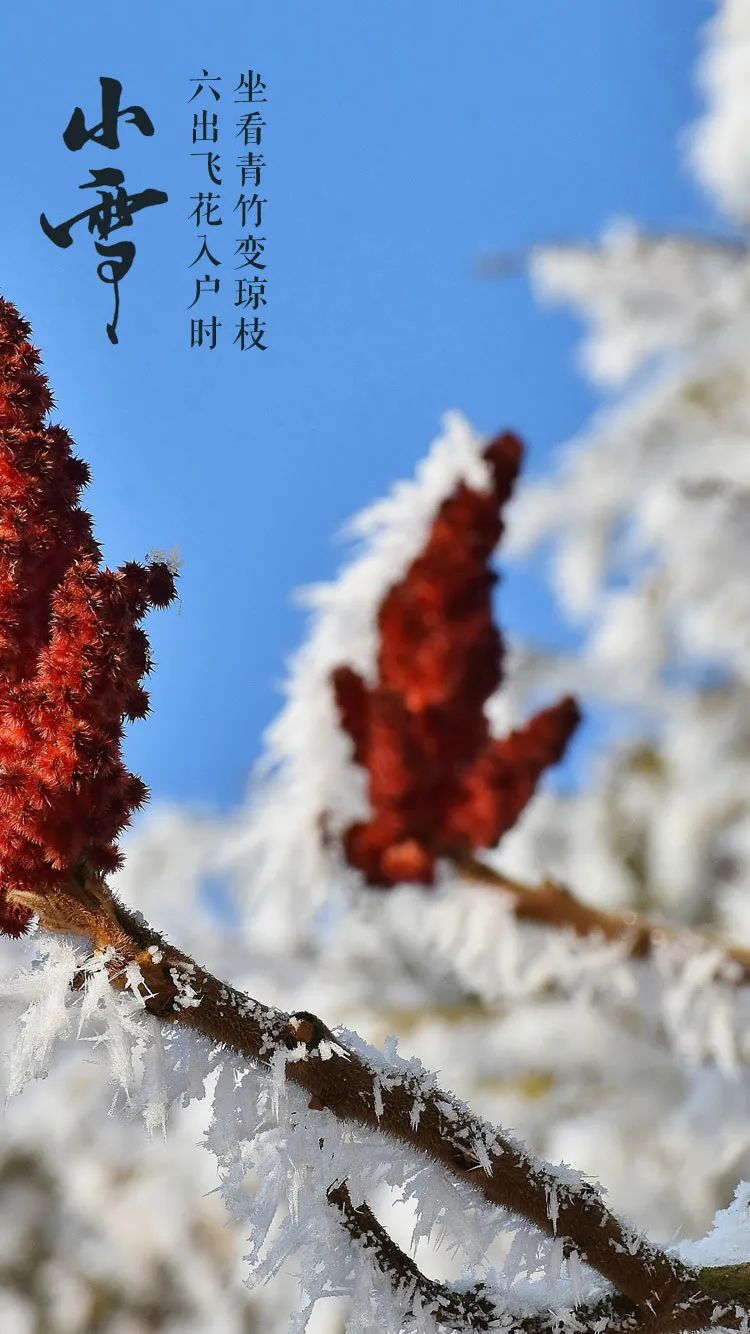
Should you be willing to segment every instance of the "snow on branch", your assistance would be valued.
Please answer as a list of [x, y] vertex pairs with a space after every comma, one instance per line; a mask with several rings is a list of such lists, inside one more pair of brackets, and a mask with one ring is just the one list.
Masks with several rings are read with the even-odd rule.
[[[560, 1247], [575, 1275], [580, 1261], [599, 1273], [624, 1300], [608, 1304], [605, 1328], [699, 1329], [713, 1325], [741, 1329], [750, 1312], [734, 1300], [730, 1310], [705, 1287], [710, 1278], [648, 1241], [609, 1212], [599, 1188], [574, 1171], [537, 1161], [510, 1134], [477, 1118], [415, 1061], [387, 1058], [352, 1035], [334, 1032], [310, 1012], [288, 1014], [262, 1004], [213, 977], [118, 903], [99, 878], [74, 891], [96, 952], [92, 960], [64, 942], [48, 966], [31, 973], [17, 984], [17, 998], [31, 1002], [19, 1016], [22, 1038], [15, 1082], [45, 1072], [54, 1041], [72, 1029], [79, 994], [78, 1030], [104, 1050], [131, 1102], [140, 1105], [153, 1128], [175, 1097], [203, 1096], [205, 1082], [217, 1074], [213, 1123], [207, 1142], [217, 1152], [229, 1203], [248, 1211], [242, 1182], [253, 1153], [265, 1139], [272, 1159], [260, 1176], [267, 1186], [253, 1206], [256, 1278], [269, 1277], [292, 1248], [313, 1249], [305, 1280], [312, 1298], [353, 1287], [348, 1259], [340, 1270], [321, 1267], [320, 1204], [337, 1206], [347, 1231], [374, 1248], [381, 1268], [402, 1306], [407, 1276], [413, 1315], [415, 1293], [424, 1304], [426, 1321], [459, 1302], [467, 1322], [450, 1328], [484, 1328], [476, 1323], [494, 1302], [500, 1329], [527, 1328], [506, 1311], [503, 1299], [466, 1288], [461, 1297], [407, 1272], [368, 1207], [352, 1204], [340, 1188], [352, 1178], [360, 1191], [383, 1179], [383, 1154], [366, 1141], [364, 1159], [346, 1149], [330, 1121], [405, 1147], [445, 1174], [443, 1192], [454, 1182], [473, 1196], [499, 1212], [499, 1224], [507, 1226], [507, 1213], [527, 1220]], [[281, 1172], [292, 1221], [269, 1255], [259, 1254], [278, 1207]], [[240, 1094], [250, 1069], [268, 1072], [248, 1098]], [[166, 1048], [155, 1042], [152, 1015], [166, 1029]], [[184, 1030], [203, 1040], [198, 1049], [179, 1044]], [[599, 1330], [601, 1292], [594, 1286], [595, 1329]], [[138, 1094], [147, 1073], [155, 1098]], [[415, 1171], [401, 1163], [392, 1183]], [[48, 926], [60, 927], [59, 904]], [[45, 925], [45, 898], [35, 904]], [[290, 1084], [296, 1095], [281, 1112]], [[580, 1282], [576, 1306], [585, 1298]]]
[[513, 914], [518, 920], [568, 931], [579, 937], [620, 943], [623, 958], [641, 959], [657, 956], [675, 945], [685, 958], [700, 956], [706, 957], [705, 981], [717, 980], [730, 986], [744, 986], [750, 983], [750, 950], [714, 941], [699, 933], [652, 921], [634, 912], [615, 912], [599, 909], [577, 898], [566, 886], [551, 879], [533, 886], [509, 876], [477, 859], [467, 858], [459, 866], [466, 878], [506, 893], [510, 898]]
[[497, 1310], [481, 1284], [464, 1291], [427, 1279], [420, 1271], [414, 1261], [395, 1244], [367, 1204], [354, 1205], [345, 1182], [332, 1184], [327, 1193], [328, 1202], [340, 1212], [346, 1231], [370, 1253], [377, 1268], [386, 1276], [410, 1315], [426, 1311], [438, 1327], [485, 1331], [497, 1326]]
[[[425, 1277], [412, 1260], [396, 1245], [365, 1202], [354, 1207], [346, 1183], [336, 1184], [328, 1190], [328, 1201], [341, 1211], [348, 1233], [362, 1244], [376, 1269], [386, 1275], [407, 1309], [407, 1316], [419, 1315], [425, 1308], [437, 1327], [475, 1331], [495, 1330], [510, 1334], [562, 1334], [567, 1331], [591, 1330], [599, 1334], [646, 1334], [647, 1330], [664, 1334], [692, 1329], [705, 1318], [705, 1311], [689, 1300], [679, 1303], [667, 1314], [636, 1308], [624, 1298], [612, 1295], [567, 1307], [561, 1305], [533, 1311], [511, 1302], [488, 1284], [477, 1284], [469, 1288], [437, 1283]], [[713, 1305], [712, 1321], [725, 1320], [743, 1329], [750, 1283], [750, 1266], [742, 1265], [701, 1269], [700, 1276]], [[731, 1304], [720, 1312], [715, 1299]]]

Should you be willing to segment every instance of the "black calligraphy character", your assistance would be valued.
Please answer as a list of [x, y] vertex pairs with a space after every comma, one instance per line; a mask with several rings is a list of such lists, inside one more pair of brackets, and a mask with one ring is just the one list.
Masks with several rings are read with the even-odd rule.
[[235, 251], [235, 255], [242, 255], [243, 259], [234, 268], [239, 269], [246, 267], [252, 267], [258, 270], [265, 270], [266, 264], [260, 262], [260, 257], [264, 253], [266, 237], [260, 237], [249, 236], [238, 239], [238, 244]]
[[261, 182], [262, 171], [266, 163], [263, 155], [250, 152], [237, 158], [237, 164], [241, 169], [241, 188], [248, 184], [258, 188]]
[[188, 104], [201, 94], [207, 86], [216, 101], [220, 100], [221, 95], [219, 91], [211, 85], [222, 81], [221, 76], [208, 76], [206, 67], [202, 71], [202, 76], [198, 78], [191, 78], [189, 82], [195, 82], [198, 86], [192, 96], [188, 100]]
[[[83, 184], [80, 189], [95, 189], [100, 197], [100, 202], [56, 225], [51, 224], [43, 212], [40, 216], [40, 223], [45, 234], [58, 248], [69, 248], [73, 243], [72, 228], [86, 219], [89, 233], [96, 232], [101, 241], [106, 241], [111, 233], [123, 227], [132, 225], [134, 215], [145, 208], [167, 202], [168, 196], [164, 191], [149, 189], [130, 195], [124, 187], [124, 174], [117, 168], [100, 169], [89, 169], [92, 180]], [[131, 267], [135, 253], [135, 246], [129, 242], [123, 242], [110, 247], [102, 246], [96, 241], [95, 248], [106, 260], [97, 267], [97, 274], [103, 282], [113, 285], [115, 307], [113, 321], [106, 326], [110, 342], [117, 343], [116, 328], [119, 311], [119, 283]]]
[[195, 278], [195, 297], [188, 307], [188, 309], [192, 308], [199, 300], [202, 295], [206, 293], [217, 295], [220, 289], [220, 278], [207, 274], [202, 278]]
[[220, 186], [222, 183], [221, 177], [217, 174], [220, 170], [220, 154], [212, 151], [191, 152], [191, 156], [205, 156], [207, 159], [207, 168], [209, 177], [213, 184]]
[[208, 350], [214, 350], [216, 346], [218, 329], [223, 326], [215, 314], [209, 322], [201, 317], [191, 319], [191, 325], [190, 346], [202, 347], [207, 339]]
[[145, 110], [139, 106], [132, 106], [120, 111], [121, 83], [116, 79], [101, 77], [99, 81], [101, 86], [102, 100], [102, 121], [90, 129], [86, 127], [84, 113], [80, 107], [76, 107], [63, 134], [63, 139], [67, 147], [72, 151], [77, 151], [90, 141], [110, 149], [119, 148], [118, 129], [118, 122], [121, 117], [129, 117], [126, 123], [134, 125], [144, 136], [153, 136], [154, 126]]
[[218, 117], [216, 113], [209, 114], [204, 108], [200, 118], [197, 113], [193, 113], [192, 143], [211, 142], [216, 143], [218, 139]]
[[236, 138], [242, 136], [243, 142], [246, 147], [252, 142], [260, 146], [262, 139], [262, 130], [266, 124], [259, 111], [253, 111], [241, 117], [236, 123], [238, 127]]
[[234, 91], [239, 92], [240, 96], [235, 98], [234, 102], [266, 102], [267, 98], [261, 95], [267, 91], [267, 84], [262, 80], [261, 76], [252, 70], [248, 70], [246, 74], [242, 72], [239, 82]]
[[190, 220], [195, 219], [196, 227], [204, 223], [205, 225], [216, 226], [222, 225], [222, 220], [220, 216], [220, 204], [221, 196], [210, 191], [205, 194], [200, 192], [190, 198], [196, 200], [196, 206], [189, 216]]
[[247, 350], [251, 348], [257, 348], [261, 350], [267, 350], [267, 345], [262, 341], [265, 330], [265, 325], [256, 315], [250, 323], [243, 314], [237, 325], [237, 332], [233, 342], [239, 344], [241, 350]]
[[[250, 200], [245, 197], [244, 193], [241, 193], [232, 211], [241, 210], [241, 221], [240, 225], [243, 230], [249, 226], [260, 227], [262, 224], [262, 215], [263, 205], [267, 203], [267, 199], [261, 199], [255, 192]], [[248, 213], [253, 210], [253, 221], [248, 224]]]
[[200, 234], [203, 243], [201, 249], [196, 257], [188, 267], [193, 267], [201, 258], [205, 257], [216, 267], [220, 266], [221, 260], [213, 255], [208, 246], [207, 241], [207, 234]]
[[257, 310], [261, 304], [266, 306], [266, 280], [262, 278], [255, 278], [251, 279], [237, 278], [235, 282], [235, 306], [251, 307], [253, 310]]

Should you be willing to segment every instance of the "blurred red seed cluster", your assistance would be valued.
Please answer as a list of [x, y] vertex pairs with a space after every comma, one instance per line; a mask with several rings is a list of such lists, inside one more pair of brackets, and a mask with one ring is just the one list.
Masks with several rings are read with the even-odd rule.
[[139, 624], [150, 606], [166, 606], [176, 595], [173, 575], [165, 563], [127, 564], [115, 571], [103, 569], [89, 514], [77, 502], [89, 476], [86, 464], [72, 454], [70, 437], [63, 428], [45, 424], [52, 400], [37, 351], [29, 341], [30, 328], [12, 305], [0, 299], [0, 930], [19, 935], [28, 923], [29, 913], [8, 903], [5, 892], [12, 887], [50, 893], [82, 864], [105, 873], [120, 864], [117, 837], [148, 794], [143, 782], [125, 769], [120, 751], [125, 719], [145, 716], [149, 699], [140, 682], [151, 666], [148, 641]]
[[332, 682], [341, 724], [353, 742], [353, 760], [367, 770], [372, 818], [349, 827], [343, 839], [346, 858], [372, 886], [389, 887], [401, 882], [433, 883], [438, 857], [460, 860], [495, 843], [516, 823], [546, 769], [560, 760], [579, 719], [578, 707], [570, 696], [540, 713], [504, 739], [491, 738], [484, 704], [502, 682], [504, 645], [493, 619], [492, 590], [497, 579], [489, 560], [503, 532], [502, 513], [520, 469], [523, 448], [516, 435], [505, 432], [483, 452], [492, 483], [486, 492], [460, 483], [439, 508], [421, 553], [383, 599], [378, 612], [379, 647], [376, 682], [369, 684], [347, 665], [333, 671]]

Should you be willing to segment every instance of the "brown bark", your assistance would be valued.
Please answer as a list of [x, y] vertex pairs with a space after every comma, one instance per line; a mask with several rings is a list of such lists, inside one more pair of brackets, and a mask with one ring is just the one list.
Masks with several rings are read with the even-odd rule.
[[320, 1019], [308, 1013], [287, 1014], [255, 1000], [220, 981], [174, 947], [116, 900], [102, 879], [83, 874], [70, 887], [69, 894], [50, 897], [16, 893], [17, 900], [34, 910], [49, 929], [84, 933], [97, 949], [115, 951], [111, 972], [113, 986], [123, 987], [122, 964], [137, 962], [144, 978], [146, 1008], [166, 1022], [177, 1022], [240, 1054], [251, 1062], [269, 1066], [277, 1052], [294, 1053], [295, 1059], [285, 1065], [286, 1077], [303, 1090], [312, 1109], [326, 1109], [343, 1122], [368, 1126], [427, 1156], [490, 1203], [531, 1221], [545, 1234], [566, 1237], [579, 1255], [637, 1308], [645, 1308], [663, 1320], [677, 1307], [686, 1307], [699, 1323], [680, 1324], [681, 1328], [699, 1328], [715, 1301], [707, 1296], [694, 1270], [637, 1236], [607, 1208], [598, 1189], [586, 1182], [571, 1181], [551, 1166], [533, 1158], [503, 1130], [485, 1125], [453, 1094], [431, 1087], [397, 1066], [388, 1071], [388, 1079], [357, 1052], [341, 1043]]
[[627, 957], [641, 959], [650, 956], [658, 944], [666, 942], [682, 942], [695, 948], [709, 946], [720, 951], [721, 957], [717, 962], [717, 974], [722, 980], [735, 985], [750, 983], [750, 950], [735, 948], [693, 932], [654, 922], [633, 912], [610, 912], [585, 904], [564, 885], [548, 878], [535, 887], [508, 876], [475, 858], [467, 858], [456, 867], [466, 879], [499, 890], [508, 895], [512, 902], [514, 915], [519, 920], [558, 929], [568, 929], [581, 938], [594, 937], [621, 942]]
[[345, 1181], [329, 1188], [328, 1201], [340, 1211], [345, 1229], [367, 1251], [373, 1265], [386, 1276], [407, 1314], [419, 1302], [429, 1305], [436, 1324], [453, 1330], [488, 1331], [498, 1328], [517, 1334], [560, 1334], [561, 1329], [595, 1330], [599, 1334], [683, 1334], [719, 1324], [724, 1328], [745, 1330], [749, 1312], [747, 1304], [750, 1293], [750, 1266], [733, 1266], [699, 1271], [707, 1293], [699, 1299], [690, 1298], [663, 1312], [638, 1306], [620, 1294], [579, 1305], [567, 1314], [567, 1326], [554, 1310], [544, 1309], [531, 1313], [512, 1311], [512, 1300], [499, 1306], [482, 1283], [467, 1291], [426, 1278], [414, 1261], [399, 1248], [365, 1202], [354, 1207]]

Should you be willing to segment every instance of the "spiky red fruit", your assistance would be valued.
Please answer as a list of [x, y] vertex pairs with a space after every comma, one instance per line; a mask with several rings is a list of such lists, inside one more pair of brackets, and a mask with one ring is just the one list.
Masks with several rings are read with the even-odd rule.
[[144, 716], [148, 700], [140, 682], [151, 666], [148, 641], [139, 624], [150, 606], [165, 606], [175, 595], [174, 577], [165, 563], [127, 564], [114, 572], [103, 567], [90, 516], [77, 502], [89, 475], [86, 465], [71, 453], [72, 440], [62, 427], [45, 423], [52, 401], [37, 351], [29, 341], [30, 328], [12, 305], [0, 299], [0, 930], [19, 935], [28, 923], [29, 913], [7, 902], [11, 888], [50, 894], [81, 865], [106, 873], [119, 865], [117, 838], [148, 794], [143, 782], [125, 769], [120, 751], [125, 719]]
[[486, 492], [460, 483], [439, 508], [424, 547], [400, 581], [387, 592], [378, 612], [379, 647], [376, 682], [370, 686], [348, 666], [339, 667], [331, 678], [342, 726], [353, 741], [353, 759], [367, 770], [372, 819], [349, 827], [343, 839], [346, 856], [370, 884], [385, 887], [404, 881], [432, 884], [438, 856], [460, 859], [479, 848], [493, 846], [517, 820], [545, 770], [560, 759], [580, 718], [576, 703], [569, 697], [538, 715], [504, 741], [491, 738], [484, 704], [502, 682], [503, 642], [492, 615], [492, 590], [497, 578], [488, 562], [502, 534], [502, 509], [510, 495], [520, 467], [523, 445], [508, 431], [493, 441], [484, 452], [492, 483]]

